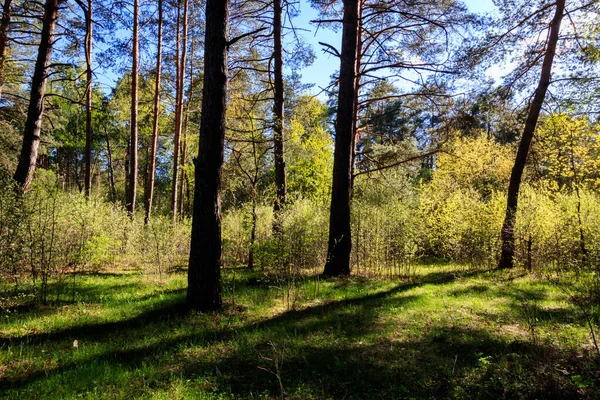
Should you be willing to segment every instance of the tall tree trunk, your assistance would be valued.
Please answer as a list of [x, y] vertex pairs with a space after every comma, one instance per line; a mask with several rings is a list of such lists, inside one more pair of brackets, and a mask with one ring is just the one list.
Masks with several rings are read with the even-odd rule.
[[356, 148], [358, 137], [358, 126], [359, 104], [360, 82], [360, 69], [362, 53], [362, 0], [359, 0], [358, 22], [357, 37], [356, 63], [355, 70], [356, 75], [355, 80], [354, 118], [353, 123], [352, 146], [351, 171], [350, 194], [351, 200], [353, 195], [354, 180], [355, 178], [354, 172], [356, 159]]
[[350, 219], [350, 205], [351, 189], [353, 132], [355, 113], [354, 114], [356, 64], [359, 14], [359, 0], [343, 0], [344, 7], [342, 41], [338, 102], [336, 125], [336, 135], [334, 157], [332, 193], [330, 212], [330, 224], [327, 260], [324, 270], [324, 276], [350, 275], [351, 234]]
[[514, 231], [520, 185], [530, 146], [547, 90], [550, 84], [551, 72], [565, 6], [565, 0], [557, 0], [554, 18], [552, 20], [541, 72], [541, 76], [532, 102], [530, 106], [525, 126], [511, 174], [507, 197], [507, 207], [501, 233], [502, 249], [499, 268], [512, 268], [515, 249]]
[[176, 70], [177, 68], [176, 81], [176, 95], [174, 149], [173, 162], [173, 172], [171, 194], [171, 209], [174, 223], [177, 219], [178, 202], [179, 166], [181, 133], [183, 122], [183, 104], [185, 77], [187, 44], [187, 28], [188, 0], [184, 0], [184, 8], [182, 20], [183, 32], [179, 41], [180, 34], [179, 27], [177, 31], [177, 52], [179, 55], [179, 49], [181, 45], [181, 60], [177, 55]]
[[188, 142], [187, 138], [189, 125], [190, 113], [190, 108], [192, 104], [193, 94], [194, 75], [193, 66], [194, 46], [194, 42], [192, 39], [190, 47], [190, 53], [189, 62], [190, 66], [189, 71], [189, 86], [190, 90], [185, 109], [185, 118], [183, 126], [183, 141], [181, 159], [181, 178], [179, 196], [179, 214], [182, 219], [185, 213], [184, 193], [189, 204], [189, 177], [184, 168], [187, 164], [188, 150]]
[[134, 0], [133, 5], [133, 40], [131, 82], [131, 117], [130, 126], [131, 130], [130, 135], [130, 159], [129, 178], [127, 194], [127, 201], [126, 208], [131, 218], [134, 217], [136, 203], [137, 191], [138, 165], [138, 84], [139, 62], [139, 26], [138, 22], [139, 16], [139, 7], [138, 0]]
[[[276, 195], [274, 206], [275, 214], [286, 204], [286, 194], [287, 190], [286, 183], [284, 135], [284, 96], [283, 73], [282, 38], [282, 0], [273, 0], [274, 15], [273, 22], [274, 48], [273, 52], [274, 66], [274, 107], [273, 111], [274, 117], [274, 161], [275, 173]], [[277, 221], [274, 225], [278, 225]], [[276, 214], [276, 221], [278, 219]]]
[[91, 173], [91, 156], [92, 134], [92, 61], [93, 29], [92, 22], [93, 0], [88, 0], [88, 6], [86, 12], [86, 29], [85, 46], [87, 87], [86, 88], [86, 135], [84, 161], [85, 165], [85, 195], [88, 200], [91, 195], [92, 176]]
[[193, 212], [191, 247], [188, 274], [187, 304], [189, 308], [202, 311], [220, 309], [222, 304], [220, 274], [221, 244], [221, 182], [224, 153], [224, 146], [226, 111], [226, 101], [228, 66], [227, 61], [229, 0], [207, 0], [205, 22], [204, 81], [203, 90], [199, 154], [195, 162], [195, 194]]
[[34, 175], [36, 164], [39, 144], [40, 142], [44, 109], [44, 99], [46, 88], [48, 72], [50, 64], [53, 46], [55, 41], [54, 35], [58, 14], [58, 9], [60, 5], [64, 0], [46, 0], [44, 8], [43, 22], [39, 47], [31, 85], [30, 97], [26, 121], [24, 129], [22, 147], [19, 162], [14, 177], [15, 180], [25, 192], [28, 188]]
[[11, 9], [12, 0], [5, 0], [3, 6], [2, 13], [2, 17], [0, 21], [0, 98], [1, 100], [3, 87], [5, 80], [5, 76], [4, 72], [5, 68], [5, 63], [7, 54], [7, 50], [8, 30], [10, 22], [11, 14]]
[[145, 216], [144, 223], [148, 224], [151, 215], [154, 191], [156, 164], [156, 158], [158, 134], [160, 110], [160, 92], [161, 78], [162, 56], [162, 40], [163, 18], [163, 4], [162, 0], [158, 0], [158, 31], [157, 46], [156, 73], [155, 88], [153, 110], [153, 125], [149, 165], [148, 181], [145, 187]]

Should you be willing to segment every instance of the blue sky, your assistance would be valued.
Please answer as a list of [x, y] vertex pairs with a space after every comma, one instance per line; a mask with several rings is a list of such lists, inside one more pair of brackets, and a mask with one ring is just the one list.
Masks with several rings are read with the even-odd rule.
[[[318, 14], [310, 5], [308, 0], [300, 0], [300, 15], [293, 21], [295, 27], [300, 28], [307, 31], [300, 31], [300, 35], [304, 37], [305, 41], [312, 46], [316, 57], [312, 65], [300, 71], [303, 77], [303, 82], [315, 85], [311, 90], [311, 94], [318, 94], [325, 87], [329, 84], [331, 75], [339, 68], [339, 59], [333, 56], [323, 53], [322, 47], [318, 42], [326, 42], [340, 50], [341, 34], [341, 28], [337, 33], [322, 27], [316, 32], [316, 25], [309, 22], [318, 18]], [[96, 77], [108, 93], [115, 84], [119, 76], [114, 71], [96, 70]], [[491, 0], [464, 0], [467, 5], [472, 11], [480, 13], [487, 13], [492, 12], [496, 9]], [[494, 67], [488, 73], [496, 78], [501, 75], [502, 69]], [[319, 97], [323, 100], [326, 100], [326, 95], [323, 92]]]
[[[316, 11], [312, 8], [307, 0], [300, 0], [300, 16], [293, 21], [296, 27], [309, 30], [311, 32], [302, 32], [302, 35], [308, 43], [312, 45], [316, 58], [313, 64], [301, 71], [304, 83], [311, 83], [315, 85], [311, 91], [312, 95], [320, 92], [320, 87], [326, 87], [330, 81], [330, 77], [339, 67], [339, 59], [335, 57], [322, 52], [322, 46], [317, 42], [325, 42], [334, 46], [339, 50], [341, 39], [341, 30], [337, 32], [321, 28], [315, 35], [316, 25], [310, 23], [311, 20], [319, 19]], [[465, 0], [466, 5], [474, 12], [481, 13], [490, 13], [496, 9], [491, 0]], [[326, 98], [322, 95], [318, 97]]]

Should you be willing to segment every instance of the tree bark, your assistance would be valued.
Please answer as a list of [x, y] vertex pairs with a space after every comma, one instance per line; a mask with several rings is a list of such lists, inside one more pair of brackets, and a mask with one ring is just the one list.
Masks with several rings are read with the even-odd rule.
[[153, 126], [149, 164], [148, 181], [145, 187], [145, 217], [144, 221], [147, 226], [151, 216], [154, 191], [156, 164], [156, 158], [158, 134], [160, 110], [160, 91], [161, 79], [162, 57], [162, 40], [163, 18], [163, 4], [162, 0], [158, 0], [158, 28], [157, 47], [156, 70], [155, 91], [153, 109]]
[[[184, 0], [184, 8], [182, 20], [183, 32], [180, 39], [180, 35], [179, 26], [177, 29], [177, 45], [176, 78], [176, 92], [175, 125], [174, 145], [173, 166], [172, 186], [171, 191], [171, 207], [173, 222], [177, 222], [178, 208], [178, 197], [180, 149], [181, 134], [183, 122], [183, 101], [185, 77], [186, 58], [187, 46], [187, 22], [188, 0]], [[181, 59], [179, 59], [179, 51], [181, 45]]]
[[520, 186], [530, 146], [533, 136], [550, 82], [552, 67], [559, 35], [560, 27], [564, 12], [565, 0], [557, 0], [555, 14], [550, 26], [550, 30], [543, 62], [540, 79], [532, 102], [530, 106], [526, 122], [514, 165], [511, 174], [507, 197], [507, 207], [501, 233], [502, 245], [499, 268], [512, 268], [515, 249], [514, 230], [516, 222], [516, 216]]
[[1, 100], [3, 87], [5, 80], [5, 62], [7, 53], [8, 30], [9, 26], [11, 17], [11, 9], [12, 0], [5, 0], [3, 6], [2, 13], [2, 17], [0, 21], [0, 98]]
[[131, 82], [131, 110], [130, 133], [130, 160], [129, 177], [126, 207], [129, 215], [133, 219], [135, 211], [137, 192], [138, 164], [138, 84], [139, 62], [139, 26], [138, 22], [139, 16], [139, 7], [138, 0], [134, 0], [133, 5], [133, 38]]
[[355, 70], [355, 88], [354, 111], [352, 142], [351, 172], [350, 194], [352, 200], [355, 175], [354, 174], [356, 159], [356, 148], [358, 137], [359, 102], [360, 84], [360, 70], [362, 55], [362, 4], [362, 0], [359, 0], [358, 22], [357, 35], [356, 63]]
[[344, 0], [343, 28], [337, 116], [336, 123], [336, 134], [334, 156], [332, 194], [330, 212], [330, 227], [327, 259], [323, 274], [327, 276], [350, 275], [351, 234], [350, 219], [350, 204], [351, 190], [353, 130], [355, 114], [354, 107], [356, 85], [355, 85], [359, 14], [359, 0]]
[[19, 162], [14, 177], [15, 181], [20, 185], [24, 192], [27, 190], [32, 180], [36, 165], [38, 150], [40, 142], [44, 109], [44, 99], [46, 88], [48, 74], [55, 37], [54, 33], [57, 21], [58, 13], [58, 9], [64, 0], [46, 0], [44, 7], [44, 11], [43, 22], [39, 47], [31, 85], [30, 97], [25, 125], [24, 129], [22, 147]]
[[273, 110], [274, 118], [274, 130], [273, 134], [274, 144], [274, 157], [276, 196], [274, 207], [275, 214], [285, 205], [287, 190], [286, 183], [284, 133], [284, 96], [283, 73], [282, 38], [282, 7], [281, 0], [273, 0], [274, 15], [273, 22], [274, 48], [273, 54], [274, 64], [274, 106]]
[[85, 196], [89, 199], [91, 195], [92, 176], [91, 175], [91, 156], [92, 134], [92, 61], [93, 29], [92, 22], [93, 0], [88, 0], [88, 6], [86, 12], [86, 29], [85, 46], [87, 87], [86, 88], [86, 134], [84, 159], [85, 165]]
[[204, 78], [200, 132], [200, 144], [198, 157], [195, 161], [195, 194], [193, 212], [191, 248], [188, 275], [187, 306], [191, 309], [204, 311], [220, 309], [222, 304], [220, 274], [221, 244], [221, 183], [224, 148], [227, 82], [228, 68], [227, 61], [229, 0], [206, 0], [206, 15], [204, 67]]

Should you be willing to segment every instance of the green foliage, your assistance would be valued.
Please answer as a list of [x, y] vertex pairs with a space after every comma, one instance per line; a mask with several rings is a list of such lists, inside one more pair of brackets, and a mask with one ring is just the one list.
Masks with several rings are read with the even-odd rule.
[[327, 114], [327, 106], [311, 96], [302, 96], [295, 102], [294, 116], [287, 127], [286, 154], [287, 158], [288, 190], [298, 196], [318, 201], [327, 201], [330, 191], [333, 166], [333, 143], [329, 132], [325, 129]]
[[31, 189], [24, 196], [17, 190], [11, 190], [12, 179], [5, 174], [0, 175], [3, 190], [0, 199], [0, 243], [2, 250], [0, 254], [0, 289], [3, 293], [16, 292], [22, 287], [32, 287], [35, 299], [46, 304], [52, 294], [57, 301], [65, 294], [64, 285], [78, 272], [131, 268], [162, 276], [164, 272], [185, 263], [189, 253], [190, 227], [187, 222], [175, 225], [169, 219], [157, 217], [146, 228], [140, 218], [133, 222], [122, 207], [95, 196], [87, 201], [82, 194], [66, 192], [58, 188], [59, 180], [51, 171], [39, 169]]
[[504, 191], [507, 185], [512, 165], [512, 155], [510, 149], [482, 136], [478, 138], [468, 138], [456, 139], [449, 147], [449, 151], [438, 156], [437, 165], [432, 180], [421, 187], [419, 210], [424, 226], [425, 240], [425, 249], [432, 255], [472, 265], [480, 265], [493, 266], [499, 253], [499, 237], [505, 209]]
[[[281, 230], [280, 234], [273, 234], [273, 211], [271, 206], [261, 206], [257, 208], [257, 220], [256, 241], [254, 247], [254, 254], [257, 267], [265, 271], [282, 273], [303, 271], [317, 269], [324, 265], [327, 245], [328, 214], [322, 205], [311, 200], [300, 198], [287, 205], [280, 216]], [[250, 244], [251, 218], [251, 211], [249, 205], [239, 209], [231, 209], [223, 215], [223, 262], [229, 265], [247, 265]]]
[[543, 119], [536, 132], [536, 139], [533, 150], [537, 167], [541, 174], [552, 183], [552, 189], [557, 190], [565, 189], [570, 190], [586, 187], [596, 189], [600, 188], [600, 176], [598, 172], [600, 168], [600, 144], [598, 140], [598, 124], [592, 124], [587, 117], [577, 117], [566, 114], [553, 114]]

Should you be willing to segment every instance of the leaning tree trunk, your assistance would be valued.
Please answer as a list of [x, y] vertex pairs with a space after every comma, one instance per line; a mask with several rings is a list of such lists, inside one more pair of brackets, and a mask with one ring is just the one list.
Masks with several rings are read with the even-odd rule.
[[[286, 194], [287, 190], [286, 185], [285, 157], [284, 136], [284, 96], [283, 73], [282, 38], [282, 7], [281, 0], [273, 0], [274, 15], [273, 22], [274, 48], [273, 54], [274, 64], [274, 107], [273, 111], [274, 115], [274, 157], [276, 196], [274, 207], [275, 214], [286, 204]], [[276, 220], [275, 227], [278, 228], [278, 219], [276, 214]]]
[[86, 12], [86, 29], [85, 46], [87, 87], [86, 88], [86, 129], [85, 152], [85, 196], [89, 199], [91, 192], [92, 177], [91, 172], [91, 156], [92, 134], [92, 49], [93, 41], [92, 32], [92, 22], [93, 0], [88, 0], [88, 6]]
[[4, 71], [7, 52], [8, 30], [10, 22], [11, 14], [11, 9], [12, 0], [5, 0], [3, 6], [2, 13], [2, 17], [0, 21], [0, 99], [2, 95], [2, 91], [5, 80], [5, 75]]
[[507, 197], [507, 207], [501, 233], [502, 244], [501, 257], [499, 263], [499, 268], [512, 268], [514, 256], [515, 248], [514, 230], [516, 222], [516, 215], [518, 204], [518, 200], [520, 185], [530, 146], [547, 90], [550, 84], [551, 72], [560, 30], [561, 21], [563, 17], [565, 5], [565, 0], [558, 0], [556, 3], [556, 8], [554, 17], [550, 25], [550, 31], [545, 54], [542, 66], [541, 76], [532, 102], [530, 106], [525, 126], [518, 150], [515, 162], [511, 174]]
[[350, 275], [351, 238], [350, 215], [350, 208], [351, 188], [353, 131], [355, 115], [354, 103], [356, 94], [356, 87], [355, 83], [359, 12], [359, 0], [344, 0], [344, 9], [338, 103], [334, 157], [332, 194], [330, 212], [330, 224], [327, 260], [324, 270], [325, 276]]
[[187, 306], [191, 309], [203, 311], [220, 309], [222, 304], [220, 274], [221, 244], [221, 181], [224, 150], [227, 81], [228, 69], [227, 61], [229, 0], [206, 0], [206, 15], [204, 65], [204, 80], [201, 117], [199, 154], [195, 162], [195, 193], [193, 210], [192, 233], [188, 275]]
[[130, 133], [130, 161], [126, 208], [131, 218], [133, 218], [135, 211], [137, 192], [138, 164], [138, 85], [139, 63], [139, 27], [138, 23], [139, 15], [139, 7], [138, 0], [134, 0], [133, 15], [132, 66], [131, 77], [131, 110]]
[[162, 40], [163, 18], [163, 5], [162, 0], [158, 0], [158, 27], [157, 48], [156, 71], [155, 91], [154, 95], [153, 114], [153, 126], [149, 164], [148, 181], [145, 187], [145, 216], [144, 223], [148, 224], [151, 215], [154, 191], [156, 164], [156, 158], [158, 134], [160, 110], [160, 92], [161, 78], [162, 56]]
[[59, 5], [65, 0], [47, 0], [44, 7], [44, 12], [41, 36], [37, 57], [31, 84], [30, 98], [24, 130], [22, 147], [19, 162], [14, 177], [15, 180], [25, 192], [32, 180], [36, 165], [39, 144], [41, 136], [42, 124], [42, 119], [44, 111], [44, 99], [46, 88], [47, 79], [51, 58], [53, 45], [55, 41], [54, 33], [57, 21]]

